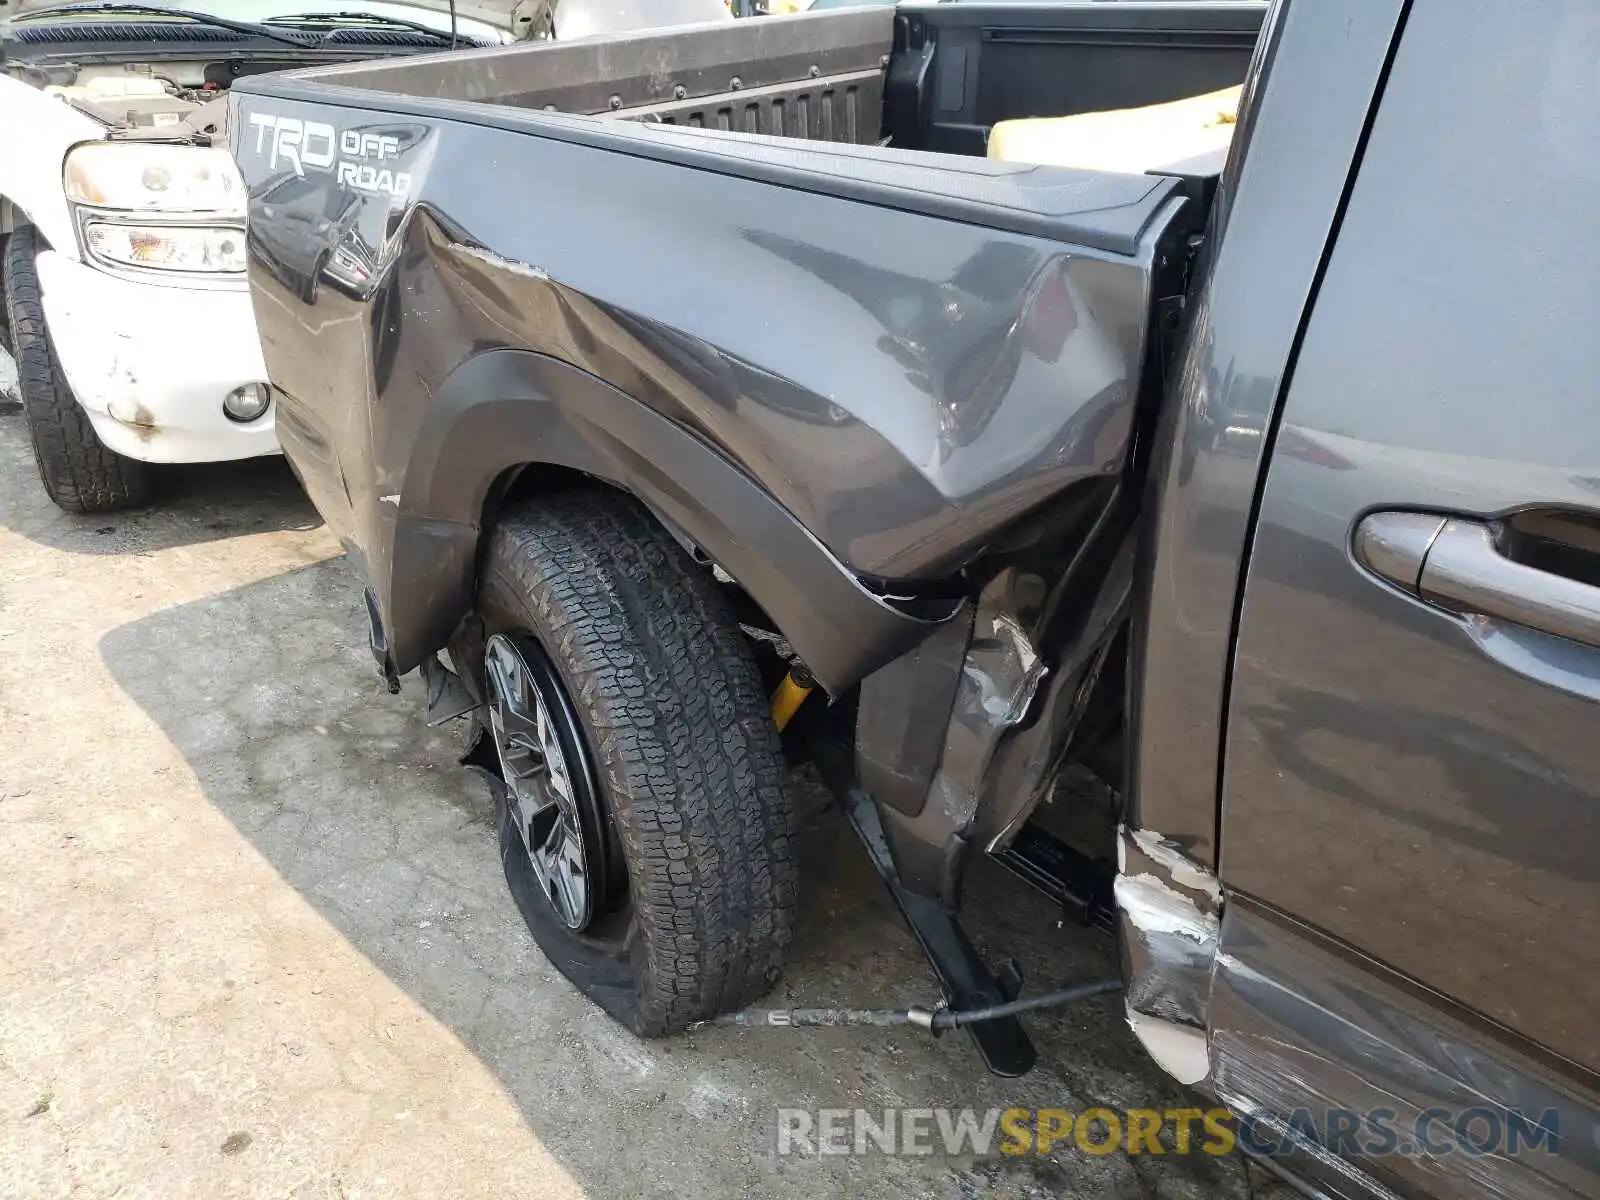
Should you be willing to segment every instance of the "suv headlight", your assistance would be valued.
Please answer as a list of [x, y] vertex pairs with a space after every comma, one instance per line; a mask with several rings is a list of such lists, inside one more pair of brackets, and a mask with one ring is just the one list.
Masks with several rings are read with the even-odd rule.
[[64, 190], [73, 209], [83, 254], [92, 262], [113, 273], [180, 282], [243, 283], [245, 266], [245, 190], [241, 176], [226, 149], [177, 145], [106, 142], [81, 145], [67, 155], [64, 166]]

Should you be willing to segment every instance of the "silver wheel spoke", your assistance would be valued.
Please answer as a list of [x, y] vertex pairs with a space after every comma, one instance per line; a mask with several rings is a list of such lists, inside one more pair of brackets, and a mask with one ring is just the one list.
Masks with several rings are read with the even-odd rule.
[[486, 646], [484, 668], [490, 724], [515, 822], [535, 878], [554, 911], [569, 928], [581, 929], [588, 923], [593, 906], [584, 835], [571, 772], [551, 710], [552, 704], [567, 712], [564, 697], [541, 695], [542, 685], [511, 638], [495, 634]]
[[559, 748], [555, 744], [548, 713], [542, 700], [534, 696], [534, 724], [533, 733], [542, 751], [549, 757], [553, 748], [556, 752], [556, 756], [559, 757]]
[[551, 790], [555, 795], [569, 803], [573, 802], [571, 783], [564, 766], [552, 766], [549, 772], [549, 779]]
[[540, 855], [544, 860], [547, 893], [556, 907], [569, 921], [585, 907], [584, 891], [586, 883], [581, 845], [572, 829], [564, 824], [556, 830], [546, 848]]

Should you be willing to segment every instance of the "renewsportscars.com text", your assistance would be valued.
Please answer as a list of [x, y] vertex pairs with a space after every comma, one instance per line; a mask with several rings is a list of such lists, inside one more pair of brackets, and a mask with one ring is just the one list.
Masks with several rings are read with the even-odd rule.
[[1291, 1113], [1237, 1117], [1225, 1108], [1114, 1109], [1095, 1107], [1077, 1111], [1060, 1108], [957, 1109], [951, 1108], [784, 1108], [777, 1110], [776, 1150], [779, 1155], [931, 1155], [1126, 1154], [1227, 1155], [1241, 1151], [1277, 1158], [1312, 1144], [1349, 1157], [1517, 1156], [1561, 1151], [1560, 1112], [1552, 1107], [1534, 1115], [1485, 1105], [1461, 1109], [1435, 1108], [1404, 1117], [1393, 1108], [1296, 1110]]

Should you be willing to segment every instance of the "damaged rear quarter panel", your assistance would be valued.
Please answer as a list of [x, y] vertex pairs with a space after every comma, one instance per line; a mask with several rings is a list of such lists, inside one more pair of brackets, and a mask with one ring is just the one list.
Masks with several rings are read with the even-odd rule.
[[[479, 474], [455, 510], [405, 513], [381, 498], [425, 493], [412, 478], [424, 421], [446, 379], [472, 356], [498, 348], [534, 351], [576, 366], [701, 439], [766, 491], [848, 571], [873, 579], [908, 581], [945, 575], [1011, 520], [1077, 483], [1117, 472], [1127, 453], [1146, 331], [1148, 247], [1130, 257], [678, 165], [514, 130], [238, 95], [234, 145], [249, 186], [253, 289], [270, 374], [282, 393], [280, 432], [318, 504], [363, 556], [391, 621], [392, 522], [413, 517], [464, 543], [475, 537], [483, 495], [506, 463], [486, 444]], [[251, 113], [399, 139], [394, 171], [407, 177], [407, 194], [341, 191], [336, 170], [304, 174], [314, 194], [296, 224], [271, 199], [293, 169], [250, 143]], [[326, 262], [338, 251], [373, 268], [359, 286], [331, 286]]]

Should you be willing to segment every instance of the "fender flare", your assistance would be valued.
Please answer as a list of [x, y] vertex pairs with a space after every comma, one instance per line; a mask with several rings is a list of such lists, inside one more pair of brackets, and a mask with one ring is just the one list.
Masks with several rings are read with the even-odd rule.
[[23, 81], [0, 74], [0, 127], [7, 129], [5, 152], [0, 158], [0, 196], [6, 197], [13, 219], [22, 218], [39, 229], [53, 248], [71, 258], [78, 258], [77, 236], [63, 186], [62, 171], [66, 155], [76, 145], [105, 139], [106, 126]]
[[513, 466], [545, 464], [575, 469], [627, 491], [702, 549], [759, 603], [823, 686], [834, 695], [910, 649], [952, 614], [956, 604], [928, 619], [894, 607], [870, 591], [777, 501], [712, 445], [611, 385], [563, 360], [524, 349], [484, 350], [457, 367], [440, 385], [415, 440], [400, 495], [387, 597], [380, 595], [394, 668], [404, 673], [444, 642], [470, 607], [484, 504], [494, 481]]

